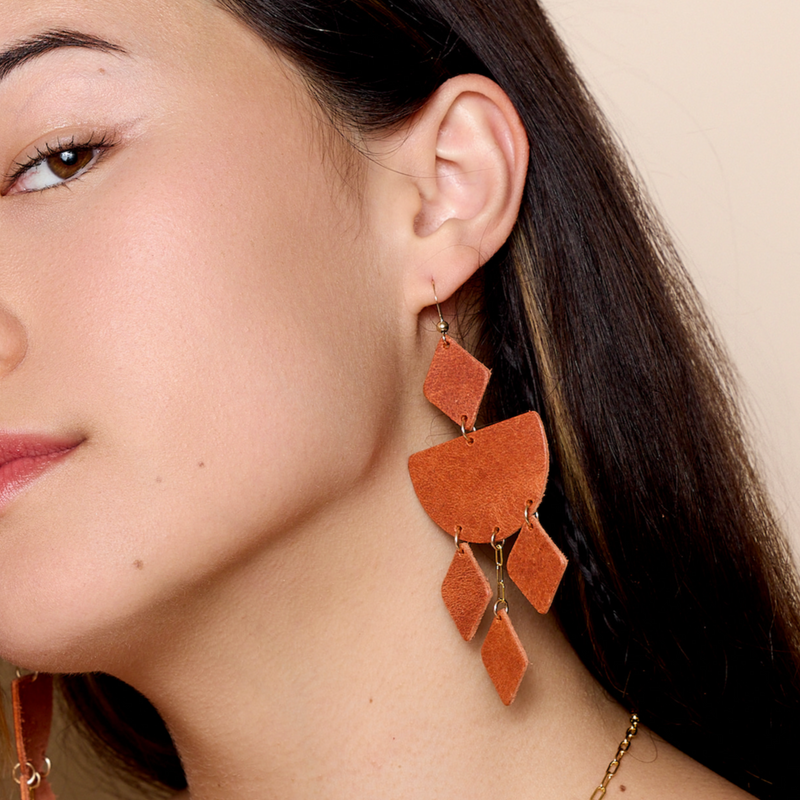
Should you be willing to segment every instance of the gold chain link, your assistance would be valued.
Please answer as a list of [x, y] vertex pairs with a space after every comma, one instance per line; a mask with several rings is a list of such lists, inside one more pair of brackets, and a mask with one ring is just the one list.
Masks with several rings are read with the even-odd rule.
[[495, 560], [497, 584], [497, 600], [494, 606], [494, 611], [495, 617], [502, 610], [508, 610], [508, 604], [506, 598], [506, 590], [504, 578], [504, 555], [503, 551], [504, 539], [496, 542], [496, 536], [500, 531], [496, 527], [492, 534], [491, 543], [495, 551]]
[[[52, 764], [49, 758], [45, 756], [44, 761], [44, 768], [41, 773], [37, 771], [31, 762], [26, 762], [24, 770], [18, 762], [14, 767], [13, 772], [13, 778], [17, 784], [22, 785], [23, 779], [27, 786], [30, 800], [34, 800], [36, 790], [41, 784], [43, 779], [47, 778], [51, 772]], [[31, 773], [27, 776], [26, 777], [26, 773]]]
[[599, 800], [606, 794], [607, 786], [618, 770], [622, 759], [630, 747], [632, 740], [637, 734], [640, 720], [636, 714], [632, 714], [625, 738], [620, 742], [618, 750], [615, 757], [610, 763], [601, 784], [596, 788], [591, 796], [590, 800]]

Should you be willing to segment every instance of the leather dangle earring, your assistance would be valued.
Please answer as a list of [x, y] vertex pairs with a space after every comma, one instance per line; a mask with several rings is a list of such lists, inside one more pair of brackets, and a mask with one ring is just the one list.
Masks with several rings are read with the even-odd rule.
[[21, 677], [18, 670], [17, 677], [12, 683], [12, 700], [15, 736], [18, 761], [13, 772], [14, 779], [20, 786], [21, 800], [55, 800], [55, 795], [47, 779], [52, 765], [46, 754], [52, 718], [52, 675], [38, 672]]
[[469, 544], [490, 543], [494, 548], [497, 579], [497, 593], [492, 624], [482, 647], [482, 660], [502, 700], [507, 706], [514, 700], [529, 661], [510, 620], [505, 593], [505, 544], [508, 537], [520, 531], [506, 562], [509, 576], [539, 613], [547, 613], [568, 562], [538, 522], [536, 510], [544, 494], [549, 464], [548, 448], [541, 419], [534, 410], [478, 430], [474, 427], [491, 371], [448, 337], [449, 324], [443, 319], [434, 287], [434, 298], [440, 319], [437, 328], [441, 334], [423, 389], [426, 398], [460, 426], [461, 436], [414, 454], [409, 459], [409, 473], [418, 498], [430, 518], [455, 539], [456, 551], [442, 586], [442, 597], [464, 640], [472, 640], [493, 594]]

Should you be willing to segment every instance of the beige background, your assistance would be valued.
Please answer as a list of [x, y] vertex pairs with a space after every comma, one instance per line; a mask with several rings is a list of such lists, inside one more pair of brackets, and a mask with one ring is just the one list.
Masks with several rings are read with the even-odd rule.
[[[611, 121], [627, 145], [678, 240], [679, 246], [741, 371], [754, 420], [754, 435], [787, 529], [800, 549], [800, 504], [793, 491], [800, 475], [799, 385], [800, 319], [795, 310], [800, 293], [800, 198], [800, 159], [796, 151], [800, 126], [800, 58], [796, 46], [800, 24], [800, 4], [795, 0], [767, 0], [759, 3], [726, 0], [544, 0]], [[81, 780], [71, 759], [56, 758], [58, 776], [68, 778], [72, 793], [61, 792], [62, 800], [121, 797], [114, 789], [95, 794], [89, 788], [100, 776], [97, 772]], [[11, 796], [11, 787], [4, 783], [0, 796]]]
[[768, 0], [758, 3], [728, 0], [544, 0], [604, 110], [631, 153], [676, 238], [680, 250], [740, 370], [753, 420], [753, 435], [781, 516], [796, 548], [800, 548], [800, 504], [794, 492], [800, 478], [800, 373], [800, 317], [796, 310], [800, 296], [800, 157], [797, 152], [800, 129], [800, 57], [797, 46], [800, 29], [800, 4], [793, 0]]

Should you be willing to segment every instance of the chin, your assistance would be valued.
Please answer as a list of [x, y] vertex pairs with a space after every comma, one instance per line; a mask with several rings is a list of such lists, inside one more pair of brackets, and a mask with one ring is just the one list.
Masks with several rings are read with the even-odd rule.
[[[59, 673], [108, 671], [137, 650], [130, 625], [125, 623], [123, 614], [111, 619], [111, 609], [101, 601], [102, 589], [89, 599], [79, 591], [71, 592], [61, 582], [58, 592], [37, 593], [35, 597], [18, 594], [11, 600], [7, 597], [0, 602], [0, 658], [25, 670]], [[51, 597], [56, 594], [61, 595], [56, 600]]]

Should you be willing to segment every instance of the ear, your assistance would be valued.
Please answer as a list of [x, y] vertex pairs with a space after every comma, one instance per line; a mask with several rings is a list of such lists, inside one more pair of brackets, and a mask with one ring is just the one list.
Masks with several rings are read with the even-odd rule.
[[497, 83], [478, 75], [460, 75], [443, 84], [404, 130], [392, 135], [378, 161], [389, 169], [385, 176], [389, 187], [385, 197], [392, 218], [388, 221], [394, 239], [393, 250], [402, 253], [406, 304], [415, 315], [433, 303], [432, 281], [440, 301], [445, 301], [461, 286], [504, 244], [516, 222], [524, 188], [528, 161], [528, 138], [516, 109]]

